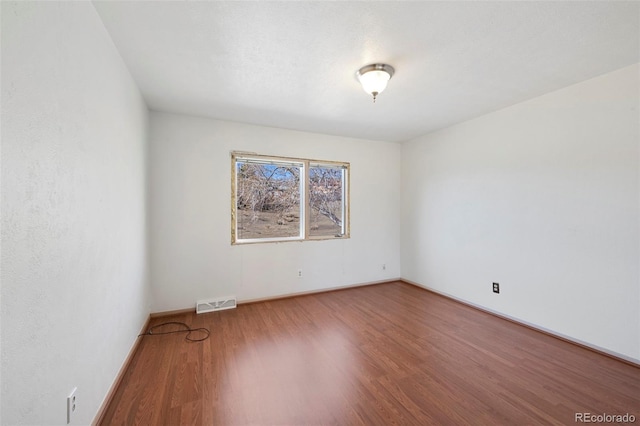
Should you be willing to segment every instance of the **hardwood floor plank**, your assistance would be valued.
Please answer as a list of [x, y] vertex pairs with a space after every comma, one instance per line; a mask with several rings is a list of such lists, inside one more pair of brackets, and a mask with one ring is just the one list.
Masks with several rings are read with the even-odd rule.
[[103, 418], [103, 425], [411, 425], [440, 424], [473, 425], [522, 424], [574, 424], [575, 412], [619, 414], [631, 413], [640, 420], [640, 368], [516, 324], [405, 283], [397, 282], [242, 305], [233, 310], [198, 315], [191, 313], [152, 318], [151, 326], [168, 321], [182, 321], [194, 328], [205, 327], [212, 331], [209, 340], [189, 343], [182, 334], [144, 336]]

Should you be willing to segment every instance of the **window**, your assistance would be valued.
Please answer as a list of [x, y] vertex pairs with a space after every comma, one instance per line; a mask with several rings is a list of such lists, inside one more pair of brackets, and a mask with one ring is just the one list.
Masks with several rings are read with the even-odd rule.
[[250, 154], [232, 153], [232, 244], [298, 240], [349, 238], [348, 186], [349, 172], [349, 164], [336, 162], [265, 156]]
[[309, 236], [342, 236], [344, 233], [345, 203], [343, 202], [345, 198], [345, 178], [346, 170], [345, 166], [311, 163], [309, 169], [308, 183], [309, 191], [309, 207], [310, 217]]

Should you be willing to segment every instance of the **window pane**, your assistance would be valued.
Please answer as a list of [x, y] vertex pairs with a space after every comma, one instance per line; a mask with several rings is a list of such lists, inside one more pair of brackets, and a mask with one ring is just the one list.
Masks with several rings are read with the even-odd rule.
[[310, 236], [335, 236], [344, 234], [343, 228], [344, 220], [344, 208], [343, 199], [344, 189], [344, 169], [332, 167], [324, 167], [320, 165], [312, 165], [309, 170], [309, 184], [310, 228]]
[[300, 179], [302, 167], [297, 165], [288, 164], [258, 164], [239, 161], [236, 164], [237, 187], [236, 204], [237, 239], [261, 239], [268, 238], [301, 237], [301, 196]]

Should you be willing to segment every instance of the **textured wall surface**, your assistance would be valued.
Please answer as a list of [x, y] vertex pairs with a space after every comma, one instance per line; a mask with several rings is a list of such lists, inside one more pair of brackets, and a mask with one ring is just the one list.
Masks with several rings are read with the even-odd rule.
[[1, 298], [2, 342], [1, 424], [53, 425], [66, 423], [66, 396], [77, 385], [78, 407], [73, 424], [90, 424], [149, 313], [149, 294], [146, 269], [145, 156], [148, 119], [146, 105], [90, 2], [2, 2], [2, 227]]
[[[151, 136], [149, 149], [150, 185], [150, 260], [154, 299], [153, 311], [163, 311], [191, 307], [199, 299], [236, 295], [241, 300], [275, 296], [400, 277], [399, 241], [399, 218], [400, 144], [337, 137], [162, 113], [152, 112], [151, 117]], [[231, 150], [256, 152], [263, 154], [351, 162], [351, 239], [240, 245], [232, 246], [230, 242]], [[299, 269], [303, 270], [303, 278], [296, 276]]]
[[[1, 2], [2, 84], [1, 148], [0, 377], [0, 424], [51, 425], [66, 423], [66, 396], [77, 385], [78, 410], [72, 424], [88, 424], [93, 419], [150, 310], [159, 311], [192, 307], [197, 299], [235, 294], [242, 300], [274, 296], [402, 277], [473, 303], [627, 357], [640, 361], [640, 186], [638, 110], [638, 66], [629, 67], [398, 145], [156, 112], [150, 113], [91, 2]], [[230, 246], [230, 154], [234, 151], [351, 162], [351, 239]], [[490, 293], [491, 281], [501, 282], [501, 295]], [[276, 100], [268, 98], [270, 112]]]
[[[639, 148], [639, 67], [634, 65], [408, 142], [402, 146], [402, 277], [439, 291], [621, 355], [640, 361], [640, 338], [639, 223], [640, 219]], [[501, 283], [501, 294], [492, 294], [491, 282]]]

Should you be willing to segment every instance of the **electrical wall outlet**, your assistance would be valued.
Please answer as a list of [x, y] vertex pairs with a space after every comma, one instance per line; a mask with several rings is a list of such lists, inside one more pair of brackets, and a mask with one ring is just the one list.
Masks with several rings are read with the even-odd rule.
[[298, 271], [298, 277], [301, 278], [302, 276], [302, 271], [300, 268]]
[[382, 270], [386, 270], [386, 264], [383, 264], [382, 266]]
[[500, 293], [499, 283], [493, 282], [493, 292], [496, 293]]
[[74, 387], [73, 389], [67, 398], [67, 424], [71, 423], [75, 413], [77, 409], [77, 397], [76, 393], [77, 391], [77, 387]]

